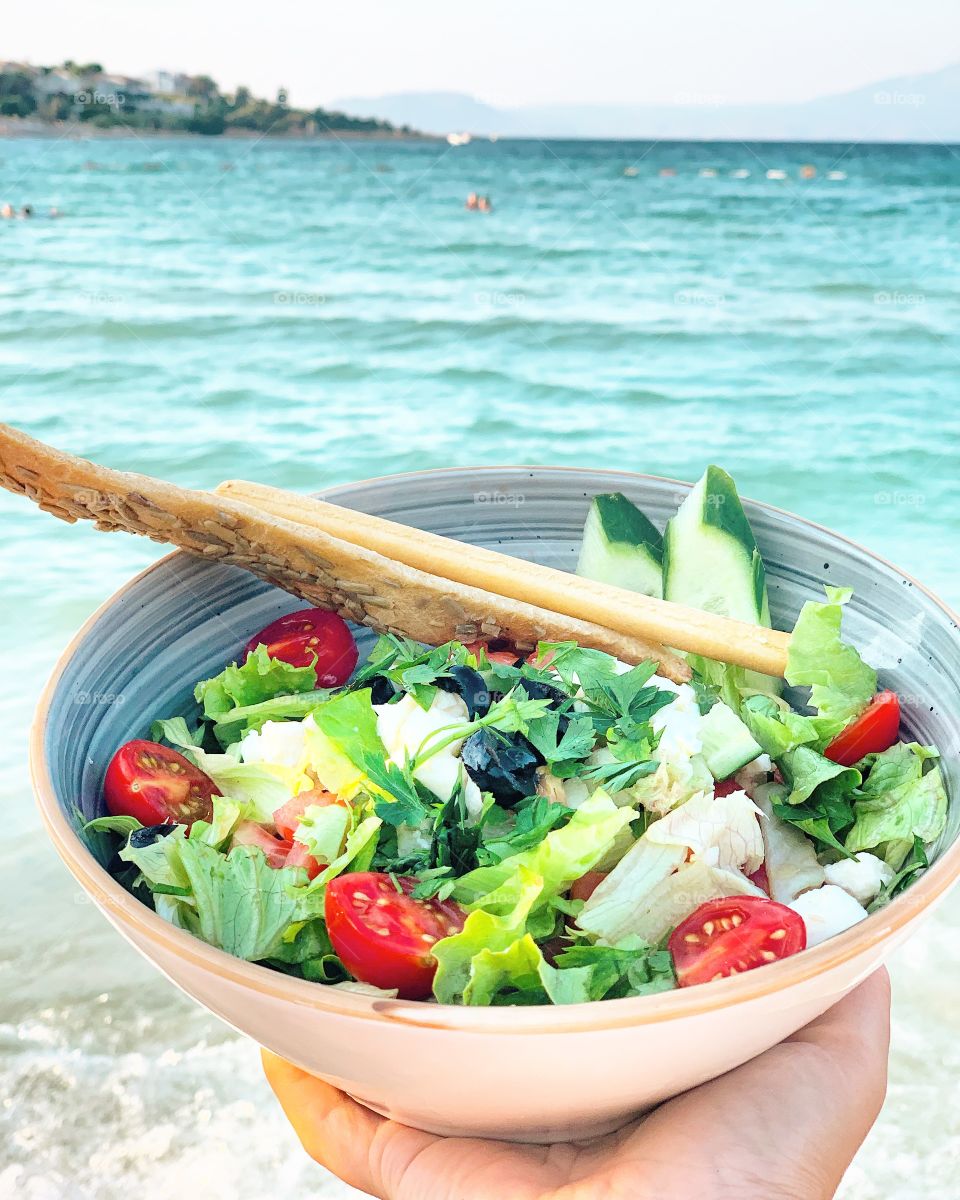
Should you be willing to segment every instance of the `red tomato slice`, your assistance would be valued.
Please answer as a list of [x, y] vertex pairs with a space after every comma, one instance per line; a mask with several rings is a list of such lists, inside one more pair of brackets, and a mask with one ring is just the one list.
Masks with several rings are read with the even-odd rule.
[[742, 790], [740, 786], [733, 778], [731, 778], [714, 783], [714, 793], [716, 798], [728, 796], [734, 792]]
[[278, 869], [286, 865], [288, 856], [294, 845], [290, 840], [278, 838], [272, 832], [256, 822], [246, 821], [240, 823], [231, 838], [230, 849], [242, 845], [248, 845], [261, 849], [264, 853], [268, 866]]
[[291, 839], [299, 824], [305, 810], [309, 806], [324, 806], [336, 804], [348, 807], [346, 802], [335, 795], [318, 787], [301, 792], [286, 802], [273, 812], [273, 819], [278, 833], [281, 837]]
[[310, 854], [305, 845], [294, 840], [283, 865], [289, 868], [299, 867], [305, 869], [310, 880], [316, 878], [322, 870], [321, 864]]
[[843, 766], [852, 766], [866, 755], [886, 750], [897, 741], [901, 717], [899, 697], [893, 691], [882, 691], [875, 696], [861, 715], [829, 744], [824, 753], [827, 758]]
[[608, 873], [597, 871], [590, 871], [572, 883], [570, 890], [570, 899], [587, 901]]
[[326, 885], [325, 918], [332, 945], [346, 968], [356, 979], [384, 989], [396, 988], [403, 999], [421, 999], [429, 996], [437, 964], [431, 951], [436, 942], [460, 931], [467, 917], [455, 903], [413, 899], [409, 894], [417, 883], [417, 879], [399, 878], [400, 893], [389, 875], [369, 872], [359, 872], [339, 876]]
[[800, 915], [793, 910], [774, 901], [754, 896], [735, 896], [711, 900], [701, 905], [674, 930], [668, 942], [680, 986], [689, 986], [731, 976], [789, 956], [806, 947], [806, 928]]
[[207, 775], [177, 751], [157, 743], [145, 740], [134, 740], [127, 743], [116, 752], [107, 769], [104, 782], [104, 795], [109, 814], [133, 816], [146, 826], [169, 823], [181, 823], [189, 826], [196, 820], [210, 820], [212, 816], [212, 796], [219, 794], [217, 787]]
[[246, 649], [249, 654], [261, 644], [265, 645], [270, 656], [299, 667], [312, 665], [316, 666], [318, 687], [339, 687], [348, 679], [357, 663], [358, 653], [355, 641], [345, 621], [335, 613], [319, 609], [306, 609], [285, 615], [268, 625], [248, 642]]
[[512, 665], [524, 657], [507, 639], [494, 639], [489, 642], [479, 639], [472, 642], [464, 643], [465, 648], [479, 660], [481, 650], [485, 651], [488, 661], [493, 664]]

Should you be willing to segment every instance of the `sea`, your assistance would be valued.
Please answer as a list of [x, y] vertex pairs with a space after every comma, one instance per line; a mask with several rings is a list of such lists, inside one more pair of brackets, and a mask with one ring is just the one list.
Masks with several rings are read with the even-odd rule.
[[[960, 604], [960, 149], [944, 146], [563, 142], [296, 141], [48, 137], [0, 140], [0, 203], [33, 208], [30, 218], [0, 220], [0, 419], [96, 461], [204, 488], [237, 476], [303, 491], [386, 473], [446, 465], [533, 463], [612, 467], [693, 479], [712, 461], [732, 471], [743, 493], [791, 509], [863, 542]], [[86, 901], [46, 843], [27, 782], [27, 730], [41, 686], [75, 628], [119, 585], [163, 552], [151, 543], [61, 524], [20, 499], [0, 492], [0, 1200], [165, 1200], [173, 1194], [219, 1200], [358, 1196], [307, 1160], [261, 1079], [256, 1048], [195, 1006], [137, 956]], [[960, 1161], [960, 1008], [954, 1003], [960, 959], [960, 893], [942, 907], [894, 960], [894, 1031], [889, 1101], [841, 1188], [842, 1200], [903, 1200], [954, 1193]], [[464, 207], [470, 192], [490, 197], [490, 213]]]

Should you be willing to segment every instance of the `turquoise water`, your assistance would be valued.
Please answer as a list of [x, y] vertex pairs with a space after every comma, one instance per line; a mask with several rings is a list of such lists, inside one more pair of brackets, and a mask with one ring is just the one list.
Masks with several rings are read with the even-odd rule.
[[[45, 439], [103, 462], [203, 487], [235, 475], [304, 490], [387, 472], [456, 464], [526, 462], [607, 466], [692, 478], [711, 460], [733, 471], [744, 493], [804, 513], [882, 552], [954, 602], [960, 602], [957, 382], [960, 356], [957, 236], [960, 156], [949, 148], [550, 143], [444, 144], [25, 140], [0, 141], [0, 201], [62, 210], [62, 218], [0, 221], [0, 416]], [[30, 713], [45, 675], [80, 620], [160, 548], [61, 524], [6, 493], [0, 495], [0, 600], [5, 638], [0, 787], [8, 837], [0, 847], [0, 1055], [6, 1100], [0, 1111], [0, 1197], [166, 1197], [178, 1186], [210, 1197], [254, 1197], [271, 1184], [305, 1195], [347, 1195], [302, 1162], [261, 1086], [252, 1049], [156, 978], [88, 906], [46, 848], [30, 798], [24, 751]], [[960, 1019], [941, 997], [937, 973], [960, 966], [955, 899], [898, 958], [894, 1084], [884, 1117], [849, 1175], [849, 1200], [909, 1199], [927, 1190], [949, 1191], [960, 1125], [944, 1103], [960, 1071]], [[492, 215], [465, 211], [469, 190], [492, 195]], [[817, 179], [800, 181], [802, 164], [816, 165]]]

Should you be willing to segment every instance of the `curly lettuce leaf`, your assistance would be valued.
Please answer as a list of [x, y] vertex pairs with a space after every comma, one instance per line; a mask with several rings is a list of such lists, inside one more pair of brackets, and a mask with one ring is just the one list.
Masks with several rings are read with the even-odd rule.
[[310, 692], [316, 689], [317, 675], [314, 666], [297, 667], [270, 656], [265, 646], [261, 645], [250, 654], [242, 665], [231, 664], [218, 675], [196, 684], [195, 698], [201, 705], [206, 718], [217, 720], [234, 709], [260, 704], [276, 697]]
[[756, 695], [746, 699], [740, 708], [740, 716], [763, 751], [776, 761], [799, 746], [817, 743], [820, 736], [813, 720], [795, 712], [767, 696]]
[[793, 686], [810, 687], [810, 702], [822, 719], [819, 731], [822, 746], [861, 713], [877, 691], [877, 675], [873, 668], [864, 662], [855, 648], [843, 642], [841, 636], [842, 606], [850, 600], [851, 590], [827, 587], [827, 602], [808, 601], [804, 604], [790, 640], [785, 678]]
[[[302, 877], [301, 871], [270, 868], [261, 849], [243, 845], [225, 854], [202, 836], [186, 838], [184, 826], [174, 826], [171, 832], [145, 847], [124, 847], [119, 857], [137, 866], [160, 915], [222, 950], [248, 961], [257, 961], [277, 955], [284, 931], [298, 918], [298, 899], [295, 887]], [[214, 838], [219, 832], [215, 823], [200, 832]]]
[[[470, 912], [461, 931], [436, 943], [432, 952], [438, 964], [433, 986], [434, 994], [441, 1003], [473, 1003], [474, 993], [484, 994], [491, 989], [483, 976], [489, 968], [502, 973], [503, 959], [490, 964], [490, 955], [503, 952], [525, 937], [527, 921], [543, 890], [543, 879], [520, 863], [514, 872], [498, 887], [485, 897], [485, 905]], [[474, 960], [481, 954], [486, 956], [479, 967], [475, 967]]]
[[897, 743], [884, 752], [870, 757], [867, 776], [854, 801], [855, 823], [846, 838], [845, 847], [849, 854], [867, 850], [877, 853], [896, 871], [900, 870], [913, 849], [917, 839], [924, 844], [935, 842], [942, 834], [947, 818], [947, 797], [940, 769], [934, 762], [936, 750], [916, 744]]
[[598, 790], [576, 810], [565, 825], [548, 833], [538, 845], [490, 865], [478, 868], [461, 877], [455, 884], [453, 895], [462, 904], [484, 907], [487, 895], [501, 887], [518, 871], [525, 870], [540, 879], [540, 892], [534, 907], [541, 907], [557, 896], [604, 858], [621, 833], [639, 815], [630, 807], [619, 808], [604, 792]]

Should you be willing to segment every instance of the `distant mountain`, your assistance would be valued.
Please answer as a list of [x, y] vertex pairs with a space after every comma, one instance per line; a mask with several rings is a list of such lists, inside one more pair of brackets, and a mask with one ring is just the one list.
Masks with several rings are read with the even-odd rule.
[[468, 131], [474, 134], [521, 137], [647, 139], [932, 142], [960, 143], [960, 63], [935, 72], [884, 80], [869, 86], [800, 103], [732, 105], [710, 103], [679, 105], [554, 104], [501, 109], [461, 93], [397, 93], [376, 97], [354, 97], [337, 100], [333, 107], [360, 117], [371, 117], [440, 134]]

